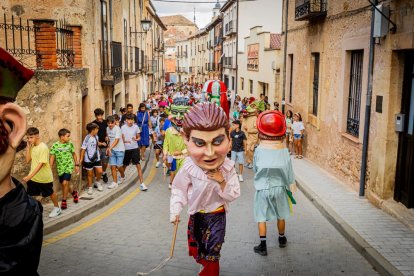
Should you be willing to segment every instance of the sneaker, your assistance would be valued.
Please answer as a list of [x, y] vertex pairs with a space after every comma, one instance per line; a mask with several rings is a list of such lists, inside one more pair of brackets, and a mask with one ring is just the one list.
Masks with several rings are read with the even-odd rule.
[[97, 183], [98, 182], [94, 182], [93, 187], [94, 188], [98, 188]]
[[124, 180], [125, 182], [125, 176], [124, 178], [120, 176], [118, 176], [118, 184], [123, 184]]
[[170, 169], [167, 169], [166, 176], [170, 176]]
[[246, 167], [249, 169], [253, 169], [253, 164], [250, 164]]
[[265, 245], [259, 244], [259, 245], [254, 247], [254, 252], [257, 253], [262, 256], [267, 256], [267, 246]]
[[102, 175], [102, 180], [105, 182], [103, 183], [108, 183], [108, 177], [106, 173]]
[[240, 182], [244, 182], [243, 176], [240, 174], [238, 177]]
[[172, 184], [170, 183], [168, 187], [169, 187], [170, 191], [172, 188]]
[[143, 183], [141, 183], [140, 187], [141, 191], [147, 191], [148, 190], [147, 186]]
[[63, 209], [67, 209], [67, 204], [66, 200], [63, 200], [62, 198], [61, 207], [62, 211]]
[[74, 203], [78, 203], [79, 200], [78, 193], [77, 191], [73, 191], [72, 194]]
[[281, 248], [285, 248], [287, 245], [287, 238], [284, 236], [279, 236], [278, 241], [279, 239], [279, 247]]
[[89, 194], [87, 195], [92, 195], [93, 193], [93, 188], [91, 187], [89, 187], [87, 193]]
[[58, 207], [54, 207], [50, 214], [49, 215], [50, 218], [53, 218], [59, 216], [61, 213], [61, 209]]
[[155, 167], [158, 168], [160, 166], [160, 162], [157, 162]]
[[110, 189], [117, 188], [118, 186], [118, 184], [114, 182], [113, 182], [107, 187]]
[[99, 182], [94, 183], [96, 184], [98, 192], [99, 191], [103, 191], [103, 187], [101, 183]]

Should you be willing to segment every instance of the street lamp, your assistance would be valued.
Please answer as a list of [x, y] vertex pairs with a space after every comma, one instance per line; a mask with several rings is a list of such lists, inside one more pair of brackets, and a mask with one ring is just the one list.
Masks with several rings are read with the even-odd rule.
[[147, 33], [147, 31], [149, 31], [152, 25], [152, 24], [151, 20], [146, 19], [142, 19], [144, 20], [141, 20], [141, 29], [144, 31], [140, 31], [130, 32], [131, 34], [135, 33], [133, 34], [140, 34]]

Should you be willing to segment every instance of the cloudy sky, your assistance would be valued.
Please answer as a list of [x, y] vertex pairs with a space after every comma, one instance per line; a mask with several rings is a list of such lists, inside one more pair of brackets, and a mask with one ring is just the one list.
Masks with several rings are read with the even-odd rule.
[[[196, 23], [199, 28], [206, 26], [210, 22], [212, 15], [212, 9], [214, 8], [215, 4], [214, 4], [216, 0], [181, 0], [184, 2], [213, 2], [211, 3], [169, 3], [153, 0], [152, 1], [155, 7], [159, 16], [173, 15], [180, 14], [184, 16], [193, 22], [194, 14], [194, 7], [196, 10]], [[221, 5], [226, 1], [220, 1]]]

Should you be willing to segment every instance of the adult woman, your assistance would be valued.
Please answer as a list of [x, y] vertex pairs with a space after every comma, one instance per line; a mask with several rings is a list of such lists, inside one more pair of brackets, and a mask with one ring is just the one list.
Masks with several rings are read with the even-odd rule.
[[141, 131], [140, 136], [141, 139], [138, 142], [140, 149], [141, 160], [144, 161], [145, 159], [145, 151], [148, 146], [149, 146], [150, 142], [149, 135], [150, 135], [149, 130], [152, 129], [152, 125], [149, 112], [146, 109], [146, 104], [144, 103], [140, 103], [139, 108], [137, 114], [137, 124]]

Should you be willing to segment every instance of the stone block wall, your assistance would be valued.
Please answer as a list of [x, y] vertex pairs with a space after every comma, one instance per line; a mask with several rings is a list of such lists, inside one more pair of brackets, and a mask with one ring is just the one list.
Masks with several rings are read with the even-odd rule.
[[[59, 138], [57, 134], [61, 128], [68, 128], [71, 132], [71, 138], [78, 156], [80, 151], [80, 147], [82, 140], [82, 91], [87, 88], [88, 71], [85, 69], [72, 69], [70, 70], [38, 70], [32, 79], [20, 92], [17, 98], [16, 102], [25, 112], [27, 116], [27, 123], [28, 127], [35, 127], [39, 128], [41, 140], [47, 144], [50, 148]], [[30, 171], [30, 164], [25, 164], [24, 150], [17, 155], [13, 170], [13, 176], [20, 180]], [[54, 176], [54, 190], [60, 194], [61, 189], [55, 167], [53, 168]], [[73, 179], [72, 183], [78, 190], [81, 186], [81, 182], [80, 177], [73, 174]]]

